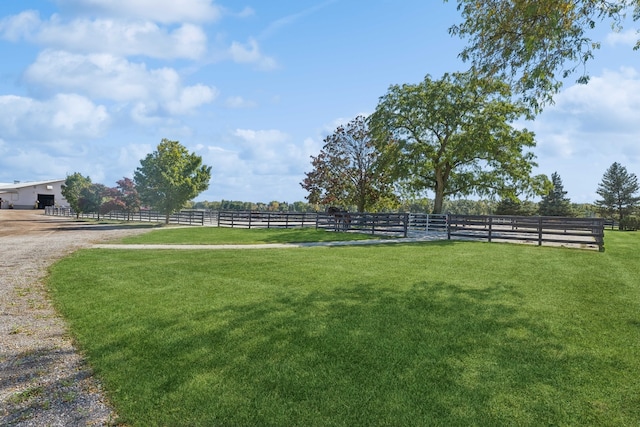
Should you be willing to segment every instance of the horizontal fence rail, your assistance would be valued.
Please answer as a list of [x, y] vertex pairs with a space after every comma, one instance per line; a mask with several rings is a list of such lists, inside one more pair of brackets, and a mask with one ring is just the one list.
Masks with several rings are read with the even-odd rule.
[[517, 216], [485, 216], [449, 215], [448, 234], [448, 239], [458, 238], [487, 240], [488, 242], [499, 241], [518, 241], [541, 244], [546, 243], [554, 243], [578, 245], [584, 245], [590, 247], [597, 247], [600, 251], [604, 251], [604, 219], [600, 218], [533, 217]]
[[317, 222], [317, 213], [277, 212], [232, 211], [221, 211], [217, 213], [217, 226], [222, 227], [253, 228], [285, 228], [308, 227], [315, 227]]
[[[604, 250], [604, 224], [610, 225], [604, 218], [568, 218], [564, 217], [449, 215], [396, 213], [359, 213], [341, 212], [333, 213], [301, 212], [225, 211], [193, 210], [184, 210], [169, 217], [169, 223], [177, 224], [243, 228], [292, 228], [313, 227], [330, 231], [350, 232], [407, 237], [410, 231], [412, 237], [428, 234], [441, 237], [446, 233], [447, 239], [476, 239], [490, 242], [509, 241], [542, 244], [562, 244]], [[113, 211], [99, 216], [95, 213], [81, 213], [80, 217], [86, 218], [165, 223], [165, 215], [148, 209], [134, 212]], [[60, 216], [76, 216], [72, 209], [50, 206], [45, 208], [45, 214]]]
[[405, 213], [356, 213], [342, 212], [337, 214], [318, 214], [317, 228], [336, 231], [353, 231], [371, 234], [398, 235], [407, 236], [409, 214]]
[[[165, 215], [157, 211], [145, 210], [140, 210], [135, 212], [113, 211], [101, 214], [94, 212], [76, 214], [71, 208], [63, 208], [50, 206], [45, 208], [45, 214], [53, 216], [65, 216], [96, 219], [147, 222], [165, 223]], [[190, 210], [184, 210], [169, 216], [169, 224], [199, 225], [205, 225], [207, 217], [206, 211]]]
[[447, 232], [448, 215], [444, 214], [434, 214], [412, 213], [409, 216], [409, 221], [408, 228], [413, 231], [436, 232]]
[[219, 211], [218, 216], [218, 226], [223, 227], [254, 228], [280, 228], [313, 227], [326, 230], [343, 232], [352, 231], [373, 234], [390, 234], [407, 236], [408, 214], [370, 213], [358, 213], [342, 212], [335, 214], [319, 213], [269, 212], [230, 211]]

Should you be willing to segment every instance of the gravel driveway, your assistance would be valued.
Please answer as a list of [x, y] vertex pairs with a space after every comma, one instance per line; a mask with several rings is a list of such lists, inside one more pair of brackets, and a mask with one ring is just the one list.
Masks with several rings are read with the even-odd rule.
[[106, 401], [99, 384], [70, 339], [64, 322], [53, 308], [42, 282], [48, 267], [56, 260], [78, 249], [96, 243], [103, 243], [115, 238], [144, 232], [150, 228], [93, 224], [77, 222], [70, 218], [44, 216], [42, 211], [4, 210], [0, 211], [0, 426], [94, 426], [111, 425], [117, 417]]

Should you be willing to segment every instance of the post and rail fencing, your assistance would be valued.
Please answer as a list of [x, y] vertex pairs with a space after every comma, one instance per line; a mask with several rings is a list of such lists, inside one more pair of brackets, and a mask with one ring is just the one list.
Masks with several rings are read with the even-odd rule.
[[526, 243], [536, 243], [540, 246], [545, 243], [575, 245], [582, 247], [589, 247], [604, 251], [604, 218], [578, 218], [534, 216], [500, 216], [448, 215], [448, 239], [481, 239], [489, 242], [506, 241], [516, 241]]
[[303, 213], [291, 212], [275, 212], [253, 211], [220, 211], [216, 213], [217, 219], [217, 226], [222, 227], [249, 228], [285, 228], [308, 227], [315, 227], [317, 222], [317, 214], [308, 212]]
[[[185, 210], [170, 216], [169, 220], [170, 224], [176, 224], [244, 228], [294, 228], [311, 227], [330, 231], [367, 233], [367, 234], [405, 237], [426, 234], [439, 235], [450, 240], [459, 239], [475, 239], [496, 242], [514, 241], [523, 243], [544, 244], [559, 244], [604, 250], [604, 234], [605, 218], [580, 218], [525, 216], [411, 214], [407, 213], [358, 213], [342, 212], [335, 214], [307, 212], [221, 211], [193, 210]], [[158, 212], [147, 210], [141, 210], [134, 213], [115, 211], [100, 215], [99, 219], [163, 223], [166, 217]], [[50, 206], [45, 208], [45, 215], [66, 216], [77, 216], [71, 209]], [[98, 213], [82, 213], [79, 217], [98, 219]]]
[[[113, 211], [101, 214], [95, 212], [81, 213], [78, 215], [72, 209], [51, 206], [45, 207], [45, 215], [58, 216], [65, 216], [95, 219], [108, 220], [165, 223], [165, 215], [156, 211], [142, 209], [135, 212]], [[196, 225], [204, 225], [208, 219], [207, 212], [199, 210], [185, 210], [173, 214], [169, 216], [169, 224]]]
[[409, 213], [355, 213], [343, 212], [337, 216], [329, 214], [319, 213], [316, 228], [335, 231], [352, 231], [375, 235], [399, 235], [403, 237], [407, 237], [409, 222]]
[[333, 231], [353, 231], [371, 234], [400, 235], [406, 238], [409, 221], [408, 220], [409, 214], [403, 213], [358, 213], [342, 212], [336, 215], [324, 213], [306, 212], [308, 213], [283, 212], [233, 211], [221, 211], [217, 213], [218, 219], [217, 223], [219, 227], [258, 228], [282, 228], [311, 227]]

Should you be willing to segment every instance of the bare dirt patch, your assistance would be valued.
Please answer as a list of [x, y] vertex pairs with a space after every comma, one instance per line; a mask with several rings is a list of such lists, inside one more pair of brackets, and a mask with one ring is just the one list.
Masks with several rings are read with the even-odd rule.
[[97, 381], [72, 342], [64, 322], [55, 311], [49, 299], [43, 282], [48, 266], [56, 260], [80, 248], [125, 236], [145, 232], [151, 226], [141, 227], [76, 221], [72, 218], [45, 216], [42, 211], [4, 210], [0, 211], [0, 425], [31, 426], [112, 425], [117, 417], [109, 405]]

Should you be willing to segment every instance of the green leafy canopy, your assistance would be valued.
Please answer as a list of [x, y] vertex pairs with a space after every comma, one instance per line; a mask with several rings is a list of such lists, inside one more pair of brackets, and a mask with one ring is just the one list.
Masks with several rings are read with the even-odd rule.
[[189, 201], [208, 188], [211, 177], [211, 167], [202, 164], [202, 158], [194, 153], [189, 153], [187, 149], [177, 141], [163, 139], [154, 152], [147, 155], [144, 159], [140, 161], [141, 165], [134, 173], [134, 181], [142, 202], [166, 215], [167, 222], [171, 214], [181, 209]]
[[[640, 0], [456, 0], [463, 19], [462, 23], [450, 27], [450, 33], [465, 39], [469, 42], [460, 55], [463, 60], [470, 61], [472, 65], [481, 75], [499, 77], [513, 84], [515, 89], [534, 110], [539, 111], [546, 104], [552, 102], [553, 96], [561, 88], [563, 79], [582, 69], [577, 82], [586, 83], [589, 79], [585, 64], [594, 57], [594, 52], [600, 47], [600, 43], [591, 39], [589, 33], [599, 23], [608, 19], [615, 30], [620, 30], [628, 12], [633, 12], [633, 20], [640, 19]], [[639, 40], [634, 49], [640, 48]]]
[[473, 194], [482, 196], [496, 194], [501, 196], [515, 197], [517, 193], [540, 194], [547, 183], [546, 176], [531, 177], [535, 156], [527, 150], [535, 146], [534, 134], [530, 131], [513, 127], [511, 123], [529, 113], [524, 105], [512, 101], [509, 85], [497, 79], [480, 78], [472, 71], [464, 73], [445, 74], [440, 80], [433, 80], [428, 74], [420, 84], [393, 85], [380, 100], [375, 112], [370, 118], [371, 128], [379, 150], [392, 158], [388, 163], [393, 165], [393, 176], [415, 191], [432, 190], [435, 194], [434, 213], [441, 213], [443, 200], [449, 196], [463, 196]]

